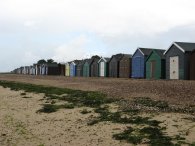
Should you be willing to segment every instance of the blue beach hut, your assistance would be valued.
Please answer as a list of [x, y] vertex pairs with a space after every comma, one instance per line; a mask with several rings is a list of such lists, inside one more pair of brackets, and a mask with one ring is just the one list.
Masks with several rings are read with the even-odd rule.
[[145, 62], [147, 58], [150, 54], [152, 51], [152, 49], [144, 48], [138, 48], [135, 52], [132, 57], [132, 76], [130, 77], [135, 78], [145, 78], [146, 76], [146, 64]]
[[76, 75], [76, 63], [74, 61], [70, 63], [70, 77], [75, 77]]

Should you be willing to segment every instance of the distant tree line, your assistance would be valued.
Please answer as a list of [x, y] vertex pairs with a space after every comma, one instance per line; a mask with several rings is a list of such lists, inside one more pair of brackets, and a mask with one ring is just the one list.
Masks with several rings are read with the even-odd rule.
[[50, 59], [44, 60], [46, 59], [42, 59], [38, 61], [37, 64], [52, 63], [58, 63], [53, 61], [55, 60], [52, 59]]

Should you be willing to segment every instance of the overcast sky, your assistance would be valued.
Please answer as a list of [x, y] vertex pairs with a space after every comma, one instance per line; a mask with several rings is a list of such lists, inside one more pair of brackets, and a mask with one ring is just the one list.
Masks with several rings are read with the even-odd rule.
[[0, 0], [0, 72], [9, 71], [15, 68], [26, 65], [30, 65], [38, 60], [43, 58], [46, 59], [51, 58], [59, 62], [64, 62], [89, 57], [95, 54], [108, 57], [117, 53], [124, 53], [133, 54], [137, 47], [146, 47], [167, 49], [173, 41], [184, 41], [195, 42], [195, 0]]

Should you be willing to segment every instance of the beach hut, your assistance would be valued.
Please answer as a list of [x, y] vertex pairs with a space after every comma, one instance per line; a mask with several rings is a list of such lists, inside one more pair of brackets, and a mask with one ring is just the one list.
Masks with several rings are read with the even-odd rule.
[[45, 74], [48, 75], [59, 75], [60, 73], [59, 68], [57, 63], [46, 63], [45, 66]]
[[30, 75], [30, 66], [28, 66], [27, 69], [27, 74]]
[[81, 60], [77, 62], [76, 72], [76, 76], [81, 77], [83, 76], [83, 66], [85, 62], [85, 60]]
[[21, 67], [21, 73], [24, 74], [25, 74], [25, 67]]
[[64, 76], [65, 76], [65, 63], [60, 63], [58, 64], [59, 70], [59, 75]]
[[18, 70], [18, 74], [22, 74], [21, 66]]
[[18, 74], [19, 70], [19, 68], [18, 68], [13, 71], [15, 72], [13, 73]]
[[167, 50], [162, 50], [158, 49], [160, 50], [153, 50], [147, 58], [146, 61], [146, 78], [149, 79], [164, 79], [165, 77], [165, 59], [164, 52]]
[[28, 67], [31, 68], [29, 70], [29, 74], [32, 75], [33, 75], [33, 66]]
[[109, 61], [109, 77], [119, 77], [119, 63], [122, 58], [124, 55], [122, 54], [115, 54], [117, 55], [113, 55]]
[[76, 75], [76, 65], [75, 61], [72, 61], [70, 64], [70, 77], [75, 77]]
[[122, 78], [127, 78], [131, 77], [131, 69], [132, 55], [128, 54], [124, 54], [120, 61], [119, 62], [119, 77]]
[[37, 64], [37, 75], [42, 75], [42, 64]]
[[99, 67], [99, 76], [102, 77], [108, 77], [109, 73], [108, 75], [109, 71], [109, 66], [108, 61], [109, 63], [110, 58], [104, 57], [100, 57], [102, 58], [98, 61]]
[[164, 53], [166, 57], [166, 78], [169, 79], [186, 79], [184, 80], [190, 79], [190, 57], [192, 53], [195, 48], [195, 43], [181, 42], [175, 42], [171, 44], [171, 45], [165, 53]]
[[37, 75], [42, 75], [42, 64], [39, 64], [38, 67], [39, 74]]
[[37, 65], [33, 64], [32, 71], [32, 75], [36, 75], [36, 66]]
[[65, 76], [70, 76], [70, 62], [66, 62], [68, 63], [65, 63]]
[[19, 67], [17, 70], [17, 74], [21, 74], [21, 71]]
[[20, 68], [17, 68], [16, 73], [19, 74], [20, 74]]
[[86, 59], [83, 66], [83, 77], [90, 77], [91, 75], [91, 70], [90, 72], [91, 68], [91, 62], [94, 60], [92, 59]]
[[21, 74], [21, 68], [18, 68], [17, 70], [17, 74]]
[[23, 68], [24, 67], [20, 67], [18, 70], [18, 74], [22, 74]]
[[190, 60], [190, 80], [195, 80], [195, 50], [191, 53]]
[[11, 71], [12, 72], [10, 73], [17, 74], [17, 69], [13, 69], [15, 70]]
[[25, 68], [23, 67], [21, 68], [22, 74], [25, 74]]
[[23, 73], [27, 75], [28, 73], [29, 75], [30, 70], [29, 66], [25, 66], [24, 69]]
[[19, 68], [18, 68], [16, 69], [15, 69], [14, 73], [17, 74], [18, 74], [19, 70]]
[[145, 78], [146, 76], [146, 66], [145, 62], [148, 56], [149, 56], [153, 49], [145, 48], [138, 48], [135, 52], [132, 57], [132, 73], [131, 77], [134, 78]]
[[90, 69], [91, 73], [91, 77], [98, 77], [99, 75], [99, 71], [98, 73], [99, 69], [98, 62], [100, 59], [100, 57], [98, 56], [94, 56], [93, 55]]
[[40, 64], [36, 64], [36, 75], [40, 75]]
[[16, 68], [13, 72], [16, 74], [18, 74], [18, 68]]
[[20, 67], [20, 74], [23, 74], [24, 68], [25, 67]]
[[46, 64], [41, 64], [40, 67], [40, 75], [46, 75]]
[[23, 74], [26, 74], [26, 66], [24, 66], [23, 70]]
[[35, 65], [33, 64], [34, 65], [30, 66], [29, 74], [31, 75], [35, 75]]

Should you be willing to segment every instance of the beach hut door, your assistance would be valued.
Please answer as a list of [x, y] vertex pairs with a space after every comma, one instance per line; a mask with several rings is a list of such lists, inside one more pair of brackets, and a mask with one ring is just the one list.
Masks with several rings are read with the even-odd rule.
[[150, 74], [151, 78], [155, 78], [155, 74], [156, 62], [155, 61], [151, 61], [151, 76]]
[[101, 62], [101, 67], [100, 76], [104, 76], [104, 62]]
[[179, 79], [179, 57], [177, 56], [173, 57], [170, 57], [170, 79]]

